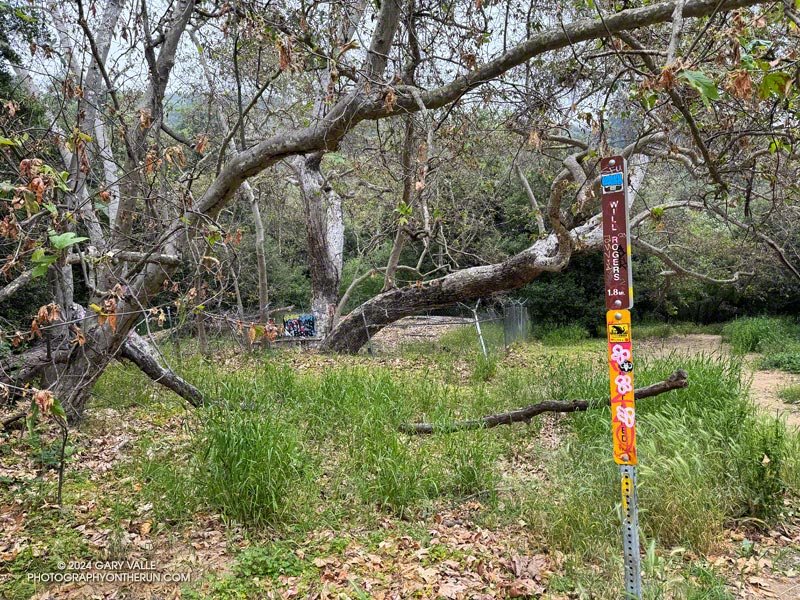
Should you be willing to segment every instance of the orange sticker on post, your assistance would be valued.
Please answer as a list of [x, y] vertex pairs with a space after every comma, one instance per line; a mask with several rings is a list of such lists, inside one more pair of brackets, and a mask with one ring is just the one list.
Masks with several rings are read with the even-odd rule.
[[613, 310], [607, 312], [608, 353], [611, 399], [612, 426], [614, 449], [614, 459], [616, 463], [626, 465], [637, 465], [635, 434], [635, 413], [632, 350], [631, 337], [631, 319], [629, 310]]

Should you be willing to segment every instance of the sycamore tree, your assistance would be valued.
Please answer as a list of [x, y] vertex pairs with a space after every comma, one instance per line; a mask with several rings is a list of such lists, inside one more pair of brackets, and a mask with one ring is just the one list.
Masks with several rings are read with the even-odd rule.
[[[232, 260], [242, 231], [226, 211], [254, 177], [290, 172], [302, 194], [315, 310], [330, 329], [324, 349], [355, 352], [375, 330], [403, 316], [525, 285], [542, 273], [562, 271], [574, 254], [599, 250], [602, 243], [597, 169], [600, 157], [614, 151], [630, 158], [634, 191], [651, 184], [665, 188], [664, 200], [633, 215], [636, 246], [664, 260], [672, 270], [707, 277], [678, 262], [658, 241], [657, 221], [668, 211], [701, 210], [757, 238], [796, 275], [798, 266], [784, 246], [794, 233], [775, 224], [796, 205], [797, 15], [793, 4], [746, 0], [554, 4], [537, 2], [386, 0], [243, 2], [116, 0], [105, 2], [37, 0], [14, 13], [37, 23], [42, 32], [35, 40], [9, 33], [20, 48], [9, 60], [15, 83], [3, 106], [1, 143], [4, 156], [0, 233], [3, 250], [1, 301], [32, 285], [42, 292], [29, 329], [4, 332], [14, 349], [0, 364], [4, 394], [22, 394], [31, 387], [60, 402], [71, 421], [80, 418], [93, 384], [115, 357], [123, 356], [197, 405], [204, 400], [197, 390], [165, 368], [152, 346], [131, 331], [142, 319], [162, 319], [166, 306], [197, 314], [236, 283]], [[480, 104], [521, 141], [527, 153], [559, 164], [545, 197], [530, 191], [532, 211], [541, 215], [531, 246], [499, 262], [462, 268], [442, 250], [448, 240], [432, 192], [445, 179], [448, 120]], [[325, 155], [336, 151], [365, 123], [382, 121], [402, 133], [402, 195], [384, 290], [344, 317], [336, 314], [343, 241], [342, 198], [325, 173]], [[177, 128], [174, 117], [189, 94], [217, 84], [234, 95], [188, 116], [193, 126]], [[396, 275], [405, 246], [416, 243], [424, 254], [414, 269], [432, 260], [438, 271], [408, 286], [398, 286]], [[698, 183], [690, 194], [672, 197], [669, 182], [648, 180], [647, 164], [673, 163]]]

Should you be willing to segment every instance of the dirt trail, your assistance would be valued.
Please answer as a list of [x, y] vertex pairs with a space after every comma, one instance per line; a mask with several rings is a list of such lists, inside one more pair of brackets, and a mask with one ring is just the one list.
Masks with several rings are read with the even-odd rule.
[[[800, 383], [800, 376], [773, 370], [758, 370], [757, 366], [761, 356], [756, 354], [745, 355], [745, 366], [747, 374], [751, 377], [750, 396], [762, 410], [770, 414], [783, 416], [790, 427], [800, 429], [800, 407], [783, 402], [778, 395], [779, 390], [790, 385]], [[673, 353], [693, 356], [702, 353], [709, 355], [730, 355], [730, 346], [722, 341], [721, 336], [706, 334], [689, 334], [682, 336], [673, 336], [668, 338], [643, 340], [638, 346], [657, 357]]]
[[414, 316], [404, 318], [387, 326], [371, 338], [375, 351], [383, 353], [397, 351], [402, 345], [412, 342], [436, 342], [445, 334], [457, 328], [473, 324], [470, 318], [443, 316]]

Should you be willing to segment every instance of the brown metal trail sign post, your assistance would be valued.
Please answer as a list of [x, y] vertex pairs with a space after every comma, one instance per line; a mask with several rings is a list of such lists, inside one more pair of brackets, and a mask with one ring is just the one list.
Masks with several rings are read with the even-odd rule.
[[641, 558], [639, 550], [638, 519], [638, 502], [636, 488], [636, 467], [637, 463], [631, 325], [630, 309], [633, 304], [632, 278], [628, 213], [627, 164], [623, 156], [613, 156], [601, 160], [602, 212], [607, 336], [614, 457], [615, 462], [620, 465], [621, 476], [624, 567], [626, 597], [641, 600]]

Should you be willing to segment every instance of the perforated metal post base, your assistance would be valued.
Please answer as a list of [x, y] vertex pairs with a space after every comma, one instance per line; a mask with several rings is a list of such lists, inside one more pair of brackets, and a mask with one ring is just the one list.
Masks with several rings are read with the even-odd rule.
[[638, 502], [636, 490], [636, 466], [620, 465], [622, 493], [622, 508], [625, 588], [626, 593], [625, 598], [641, 600], [642, 596], [641, 571], [641, 557], [639, 549], [638, 516]]

